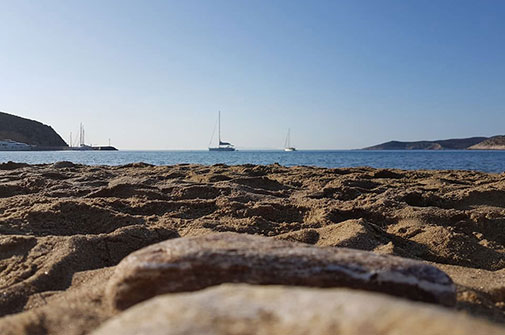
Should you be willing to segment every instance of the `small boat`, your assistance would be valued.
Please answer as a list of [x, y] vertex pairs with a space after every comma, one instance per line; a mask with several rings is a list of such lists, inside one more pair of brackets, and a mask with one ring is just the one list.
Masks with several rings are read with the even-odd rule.
[[[234, 151], [236, 150], [233, 144], [221, 140], [220, 123], [220, 110], [218, 113], [218, 146], [216, 147], [210, 147], [210, 142], [208, 150], [211, 151]], [[214, 132], [211, 139], [211, 143], [214, 136]], [[214, 130], [215, 132], [215, 127]]]
[[292, 146], [291, 147], [290, 138], [290, 129], [288, 129], [288, 132], [286, 137], [284, 151], [289, 152], [297, 151], [296, 150], [296, 148]]
[[0, 151], [27, 151], [32, 150], [32, 146], [25, 143], [19, 142], [9, 139], [2, 139], [4, 140], [0, 140]]

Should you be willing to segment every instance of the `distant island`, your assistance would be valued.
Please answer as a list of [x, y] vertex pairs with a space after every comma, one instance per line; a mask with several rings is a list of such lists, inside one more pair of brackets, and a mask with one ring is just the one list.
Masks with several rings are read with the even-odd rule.
[[457, 139], [452, 139], [428, 141], [426, 140], [409, 142], [395, 141], [391, 141], [368, 147], [362, 149], [365, 150], [505, 150], [505, 136], [499, 135], [500, 136], [486, 137], [476, 137]]
[[90, 146], [82, 144], [78, 147], [70, 147], [52, 127], [39, 122], [3, 112], [0, 112], [0, 151], [27, 151], [60, 150], [118, 150], [111, 146]]
[[468, 149], [475, 150], [505, 150], [505, 136], [501, 135], [499, 136], [495, 136], [487, 139], [483, 141], [468, 148]]

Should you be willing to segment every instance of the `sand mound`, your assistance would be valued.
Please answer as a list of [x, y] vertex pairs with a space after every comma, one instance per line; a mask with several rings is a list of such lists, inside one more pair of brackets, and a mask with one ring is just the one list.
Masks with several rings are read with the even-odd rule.
[[505, 322], [505, 287], [497, 283], [505, 266], [505, 175], [458, 171], [407, 171], [364, 168], [330, 169], [308, 167], [254, 166], [198, 165], [154, 166], [140, 163], [117, 167], [91, 167], [64, 162], [52, 165], [33, 165], [10, 163], [0, 165], [0, 314], [8, 317], [0, 318], [0, 333], [85, 334], [109, 317], [102, 304], [104, 281], [109, 269], [130, 253], [150, 244], [180, 236], [199, 236], [214, 232], [232, 232], [256, 234], [321, 246], [347, 247], [427, 261], [450, 274], [458, 288], [458, 308], [497, 322]]

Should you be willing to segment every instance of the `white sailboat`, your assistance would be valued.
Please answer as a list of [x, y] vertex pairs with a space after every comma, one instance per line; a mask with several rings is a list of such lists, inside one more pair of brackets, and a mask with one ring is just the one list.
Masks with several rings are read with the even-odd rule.
[[80, 123], [79, 145], [78, 147], [74, 147], [74, 150], [80, 150], [82, 151], [93, 150], [93, 147], [90, 145], [86, 145], [85, 142], [85, 132], [84, 127], [82, 123]]
[[[220, 110], [218, 113], [218, 146], [216, 147], [210, 147], [210, 143], [209, 146], [209, 151], [234, 151], [236, 150], [233, 144], [229, 143], [230, 142], [225, 142], [221, 140], [220, 123]], [[212, 138], [215, 135], [213, 134]], [[211, 141], [212, 143], [212, 139], [211, 137]], [[215, 127], [214, 130], [215, 132]]]
[[296, 148], [292, 146], [291, 147], [290, 138], [290, 129], [288, 129], [288, 132], [286, 137], [284, 151], [289, 152], [297, 151], [296, 150]]

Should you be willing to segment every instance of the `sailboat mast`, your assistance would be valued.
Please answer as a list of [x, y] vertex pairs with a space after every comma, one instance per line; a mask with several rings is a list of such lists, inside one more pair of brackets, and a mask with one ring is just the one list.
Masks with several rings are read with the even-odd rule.
[[221, 114], [219, 110], [218, 112], [218, 135], [219, 145], [221, 144], [220, 129], [220, 116]]
[[288, 131], [285, 142], [285, 148], [289, 148], [290, 146], [290, 128], [288, 128]]

